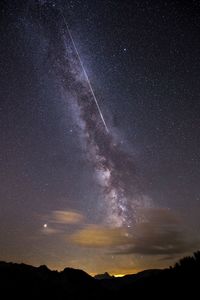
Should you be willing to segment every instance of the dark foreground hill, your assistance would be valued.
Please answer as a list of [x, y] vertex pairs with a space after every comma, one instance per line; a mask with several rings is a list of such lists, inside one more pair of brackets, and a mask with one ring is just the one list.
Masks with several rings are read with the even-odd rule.
[[17, 264], [0, 262], [0, 299], [19, 299], [51, 299], [139, 299], [150, 299], [167, 299], [174, 298], [175, 296], [179, 298], [185, 296], [192, 298], [196, 296], [198, 300], [200, 296], [200, 252], [196, 252], [192, 257], [185, 257], [172, 268], [161, 270], [147, 270], [137, 274], [129, 275], [119, 278], [109, 277], [102, 279], [96, 279], [81, 270], [67, 268], [60, 272], [50, 270], [45, 266], [35, 267], [23, 264]]

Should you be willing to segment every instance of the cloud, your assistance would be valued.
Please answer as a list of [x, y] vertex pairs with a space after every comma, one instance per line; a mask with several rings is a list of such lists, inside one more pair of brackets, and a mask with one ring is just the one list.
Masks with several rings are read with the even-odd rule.
[[65, 233], [67, 228], [67, 227], [63, 225], [74, 225], [83, 224], [85, 217], [84, 215], [78, 212], [70, 210], [55, 210], [46, 215], [40, 216], [40, 217], [46, 225], [46, 226], [42, 228], [41, 232], [45, 234], [48, 234]]
[[117, 252], [120, 254], [127, 254], [154, 255], [175, 255], [185, 253], [194, 250], [198, 248], [200, 244], [198, 239], [189, 233], [183, 224], [181, 218], [178, 217], [168, 209], [148, 209], [142, 212], [146, 215], [146, 220], [136, 225], [132, 234], [132, 243], [124, 250]]
[[90, 247], [108, 247], [119, 246], [128, 242], [125, 229], [121, 228], [110, 228], [98, 225], [87, 225], [86, 227], [72, 234], [71, 239], [73, 242], [81, 246]]
[[61, 230], [50, 227], [46, 227], [48, 228], [43, 228], [41, 231], [42, 233], [48, 235], [57, 234], [63, 232]]
[[184, 226], [180, 217], [179, 217], [168, 209], [146, 209], [140, 211], [143, 221], [130, 228], [121, 227], [115, 228], [96, 225], [88, 225], [82, 229], [74, 232], [71, 236], [71, 241], [80, 246], [105, 248], [112, 251], [112, 253], [119, 254], [134, 254], [169, 257], [173, 257], [174, 255], [181, 254], [196, 250], [200, 245], [200, 241], [196, 237], [189, 233], [185, 226]]
[[83, 222], [84, 220], [84, 216], [82, 214], [75, 211], [58, 210], [54, 210], [56, 211], [53, 211], [51, 217], [50, 216], [50, 221], [51, 223], [62, 224], [78, 224]]

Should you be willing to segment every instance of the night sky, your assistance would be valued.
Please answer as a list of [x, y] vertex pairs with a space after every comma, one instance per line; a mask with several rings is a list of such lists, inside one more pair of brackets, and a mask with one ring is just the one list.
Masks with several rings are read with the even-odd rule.
[[[200, 248], [200, 76], [200, 2], [195, 0], [186, 2], [182, 1], [98, 0], [28, 1], [0, 1], [0, 34], [0, 260], [26, 263], [36, 265], [47, 264], [50, 268], [60, 270], [67, 266], [83, 269], [91, 275], [107, 271], [112, 274], [133, 273], [144, 269], [169, 266], [182, 257]], [[98, 101], [99, 111], [95, 101]]]

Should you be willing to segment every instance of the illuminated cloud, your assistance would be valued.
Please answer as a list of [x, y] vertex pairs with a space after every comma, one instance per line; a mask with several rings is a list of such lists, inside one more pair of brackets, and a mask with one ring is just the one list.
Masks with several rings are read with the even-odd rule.
[[63, 224], [78, 224], [83, 222], [84, 221], [84, 217], [81, 213], [74, 211], [58, 210], [56, 210], [52, 212], [52, 216], [51, 221], [52, 223]]
[[44, 228], [41, 230], [43, 234], [49, 235], [61, 233], [62, 231], [58, 229], [54, 228], [47, 226], [49, 227]]
[[71, 236], [71, 241], [79, 246], [103, 248], [110, 250], [116, 254], [128, 254], [151, 255], [160, 255], [164, 257], [169, 256], [173, 257], [174, 255], [187, 253], [197, 249], [200, 246], [199, 239], [195, 238], [192, 239], [186, 228], [184, 227], [180, 218], [169, 210], [167, 209], [146, 209], [140, 211], [142, 221], [138, 223], [131, 228], [127, 227], [121, 227], [115, 228], [97, 225], [88, 225], [84, 228], [74, 232]]
[[164, 255], [164, 256], [181, 254], [192, 251], [198, 248], [200, 244], [198, 238], [192, 238], [188, 231], [183, 225], [180, 218], [179, 218], [173, 213], [167, 209], [150, 209], [143, 211], [143, 212], [146, 217], [145, 221], [140, 223], [135, 226], [132, 236], [132, 243], [125, 250], [119, 251], [119, 254], [127, 254], [154, 255]]
[[75, 232], [71, 237], [71, 240], [75, 243], [81, 246], [90, 247], [107, 247], [120, 246], [120, 245], [128, 243], [128, 240], [127, 235], [125, 229], [121, 228], [109, 228], [101, 226], [95, 225], [87, 225], [86, 227], [80, 230]]
[[85, 217], [84, 215], [76, 211], [68, 210], [55, 210], [53, 211], [47, 215], [40, 216], [44, 223], [42, 226], [41, 232], [44, 234], [55, 234], [60, 233], [65, 234], [66, 232], [66, 226], [64, 225], [76, 225], [83, 224]]

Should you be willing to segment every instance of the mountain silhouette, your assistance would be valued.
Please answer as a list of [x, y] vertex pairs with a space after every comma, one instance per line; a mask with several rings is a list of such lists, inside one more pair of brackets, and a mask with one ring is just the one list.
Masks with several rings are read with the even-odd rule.
[[152, 299], [167, 299], [177, 297], [191, 297], [199, 293], [200, 277], [200, 250], [192, 256], [185, 257], [173, 266], [162, 270], [157, 269], [147, 270], [135, 274], [118, 277], [110, 276], [107, 272], [93, 277], [81, 270], [70, 268], [65, 268], [62, 272], [52, 271], [45, 266], [35, 267], [29, 265], [3, 262], [0, 262], [0, 297], [6, 299], [12, 298], [29, 299], [49, 299], [115, 299], [136, 299], [139, 297], [143, 299], [154, 297]]
[[106, 279], [110, 279], [115, 278], [115, 277], [111, 275], [107, 272], [106, 272], [102, 274], [98, 274], [93, 277], [96, 279], [100, 279], [98, 280]]

